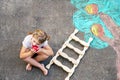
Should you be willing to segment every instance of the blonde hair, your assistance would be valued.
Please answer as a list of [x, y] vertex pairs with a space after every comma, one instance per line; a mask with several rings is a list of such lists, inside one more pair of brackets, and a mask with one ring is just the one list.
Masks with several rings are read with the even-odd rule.
[[39, 43], [43, 43], [44, 41], [49, 40], [50, 36], [47, 35], [47, 33], [40, 29], [37, 29], [33, 32], [28, 33], [31, 34], [32, 34], [33, 37], [39, 41]]

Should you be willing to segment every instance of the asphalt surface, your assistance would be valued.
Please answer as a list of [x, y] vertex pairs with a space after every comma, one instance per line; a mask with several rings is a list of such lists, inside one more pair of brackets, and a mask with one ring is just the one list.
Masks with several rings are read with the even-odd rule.
[[[25, 69], [26, 63], [19, 58], [19, 54], [22, 43], [22, 41], [27, 34], [27, 32], [32, 31], [36, 29], [36, 27], [42, 29], [48, 33], [51, 37], [49, 41], [50, 46], [53, 48], [55, 54], [59, 48], [61, 48], [62, 45], [68, 37], [74, 30], [75, 29], [72, 20], [72, 16], [76, 9], [71, 5], [69, 0], [0, 0], [0, 51], [0, 80], [64, 80], [67, 74], [59, 67], [55, 65], [52, 65], [47, 76], [44, 76], [42, 72], [37, 68], [33, 67], [32, 71], [26, 71]], [[89, 48], [85, 55], [76, 69], [70, 80], [116, 80], [116, 69], [115, 65], [116, 57], [115, 51], [110, 46], [106, 48], [101, 50], [100, 50]], [[61, 57], [57, 58], [64, 64], [70, 67], [71, 67], [71, 63]], [[64, 51], [74, 58], [77, 58], [77, 55], [72, 52], [71, 50], [67, 49]], [[80, 32], [77, 36], [81, 39], [83, 39], [84, 34]], [[50, 58], [43, 62], [46, 66], [48, 64], [51, 59], [51, 56]], [[81, 47], [77, 44], [79, 43], [71, 42], [72, 44], [78, 46], [76, 47]]]

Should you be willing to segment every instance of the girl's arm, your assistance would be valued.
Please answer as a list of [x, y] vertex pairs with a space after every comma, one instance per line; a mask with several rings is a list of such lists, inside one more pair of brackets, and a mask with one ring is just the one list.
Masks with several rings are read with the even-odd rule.
[[35, 53], [34, 50], [31, 50], [27, 48], [26, 49], [23, 45], [20, 52], [20, 58], [23, 59], [27, 57], [31, 56]]
[[40, 54], [38, 53], [43, 53], [47, 55], [48, 56], [50, 56], [54, 55], [52, 48], [48, 45], [44, 46], [44, 48], [40, 48], [37, 53]]

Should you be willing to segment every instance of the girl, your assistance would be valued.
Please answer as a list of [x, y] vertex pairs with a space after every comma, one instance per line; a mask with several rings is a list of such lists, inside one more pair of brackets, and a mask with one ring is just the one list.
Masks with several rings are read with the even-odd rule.
[[48, 57], [53, 55], [54, 54], [52, 49], [48, 44], [48, 40], [49, 38], [47, 34], [43, 31], [39, 29], [36, 30], [32, 33], [26, 36], [24, 39], [22, 43], [22, 47], [20, 53], [20, 58], [29, 64], [26, 65], [26, 70], [30, 70], [29, 71], [32, 69], [32, 65], [33, 66], [37, 67], [42, 70], [43, 74], [46, 75], [48, 74], [48, 70], [43, 66], [45, 65], [38, 63], [41, 61], [43, 61], [48, 58]]

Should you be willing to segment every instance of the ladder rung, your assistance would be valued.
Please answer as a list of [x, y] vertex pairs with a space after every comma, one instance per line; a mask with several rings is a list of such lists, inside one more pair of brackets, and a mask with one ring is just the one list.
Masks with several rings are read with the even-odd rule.
[[79, 39], [77, 36], [73, 35], [69, 36], [76, 41], [77, 41], [84, 46], [89, 46], [89, 44], [88, 43], [84, 41]]
[[66, 66], [61, 63], [61, 62], [56, 59], [57, 60], [53, 60], [54, 63], [58, 66], [62, 68], [64, 69], [62, 70], [65, 70], [67, 72], [71, 72], [71, 69], [70, 69]]
[[80, 55], [84, 54], [82, 52], [82, 51], [77, 48], [76, 48], [72, 45], [68, 43], [65, 44], [65, 45], [72, 49], [77, 53]]
[[59, 51], [58, 53], [63, 57], [67, 59], [73, 63], [73, 64], [77, 64], [77, 61], [73, 58], [68, 56], [66, 53], [62, 52]]

